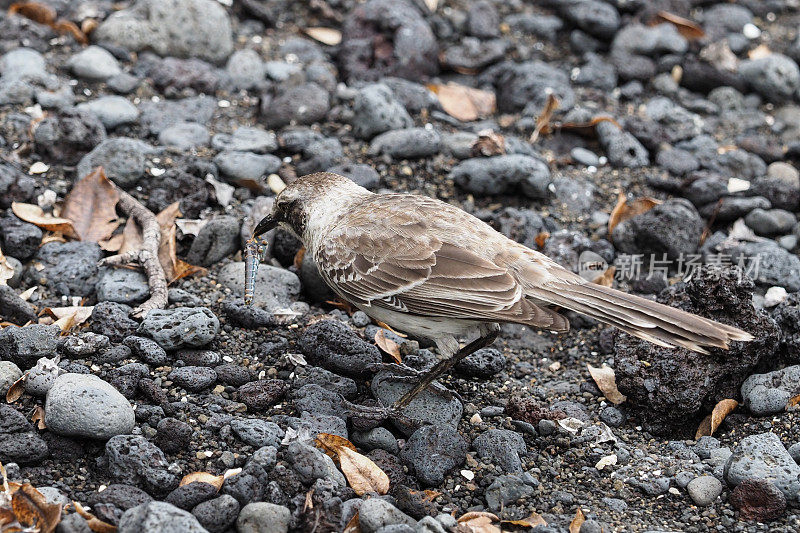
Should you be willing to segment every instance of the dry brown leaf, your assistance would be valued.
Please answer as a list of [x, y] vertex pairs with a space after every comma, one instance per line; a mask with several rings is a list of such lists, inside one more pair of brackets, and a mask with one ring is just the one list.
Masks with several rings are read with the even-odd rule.
[[39, 405], [35, 405], [34, 412], [31, 418], [32, 422], [35, 422], [38, 429], [43, 430], [47, 428], [44, 418], [45, 414], [44, 409]]
[[124, 237], [122, 233], [118, 233], [107, 239], [103, 241], [99, 241], [98, 244], [102, 250], [109, 252], [118, 252], [122, 245], [124, 240]]
[[23, 394], [25, 389], [24, 385], [25, 379], [25, 375], [24, 375], [15, 381], [9, 389], [6, 394], [6, 403], [13, 403], [17, 401]]
[[654, 19], [651, 23], [651, 25], [657, 25], [666, 22], [674, 25], [679, 33], [688, 40], [696, 40], [705, 37], [705, 33], [701, 26], [690, 20], [666, 11], [659, 11]]
[[87, 18], [82, 21], [80, 28], [83, 33], [88, 36], [89, 35], [96, 30], [99, 25], [98, 20], [93, 18]]
[[766, 43], [762, 43], [762, 44], [753, 49], [748, 52], [748, 58], [753, 60], [762, 58], [767, 57], [773, 54], [772, 50], [768, 46]]
[[616, 268], [615, 266], [611, 266], [596, 278], [593, 281], [593, 283], [603, 286], [608, 287], [612, 287]]
[[617, 390], [614, 369], [605, 364], [601, 368], [594, 367], [587, 363], [587, 366], [591, 376], [605, 397], [613, 404], [618, 405], [624, 402], [628, 398]]
[[303, 511], [304, 513], [308, 511], [309, 510], [313, 510], [313, 498], [314, 490], [313, 488], [308, 491], [307, 492], [305, 496], [305, 501]]
[[75, 508], [77, 513], [86, 520], [90, 529], [96, 533], [114, 533], [117, 531], [117, 527], [101, 520], [91, 513], [86, 510], [80, 503], [73, 501], [73, 505]]
[[353, 516], [348, 522], [343, 531], [343, 533], [361, 533], [360, 524], [360, 518], [357, 510]]
[[14, 276], [14, 269], [8, 261], [6, 257], [0, 248], [0, 285], [6, 285], [8, 280]]
[[342, 32], [334, 28], [320, 27], [309, 27], [304, 30], [304, 33], [313, 39], [329, 46], [335, 46], [341, 43], [342, 39]]
[[72, 225], [72, 221], [66, 218], [56, 217], [43, 211], [38, 205], [16, 202], [12, 202], [12, 211], [16, 216], [22, 220], [33, 224], [43, 229], [54, 232], [60, 233], [73, 238], [78, 238]]
[[119, 224], [116, 213], [116, 205], [119, 199], [119, 194], [117, 188], [106, 176], [102, 167], [97, 167], [90, 173], [77, 182], [67, 196], [60, 217], [71, 220], [75, 233], [80, 240], [88, 242], [95, 242], [104, 241], [110, 237]]
[[500, 519], [494, 514], [486, 512], [476, 512], [467, 512], [457, 519], [458, 523], [456, 531], [460, 533], [501, 533], [501, 529], [493, 524]]
[[541, 249], [545, 246], [546, 240], [550, 237], [550, 233], [545, 231], [542, 231], [544, 232], [540, 232], [535, 238], [535, 241], [538, 247]]
[[452, 82], [447, 84], [429, 84], [427, 87], [438, 96], [439, 102], [446, 113], [463, 122], [473, 121], [493, 114], [496, 108], [496, 98], [494, 92], [477, 89], [457, 84]]
[[342, 447], [338, 449], [341, 469], [348, 481], [352, 489], [360, 496], [370, 492], [374, 492], [383, 495], [388, 493], [390, 481], [386, 473], [381, 470], [371, 459], [346, 447]]
[[325, 433], [319, 433], [315, 439], [315, 445], [322, 450], [334, 460], [338, 460], [339, 456], [339, 450], [342, 448], [347, 448], [353, 451], [356, 451], [356, 447], [348, 440], [337, 435]]
[[62, 510], [62, 505], [48, 503], [45, 497], [30, 484], [25, 483], [13, 494], [11, 503], [13, 512], [17, 519], [23, 526], [33, 528], [41, 533], [52, 533], [60, 521]]
[[581, 526], [586, 520], [585, 516], [582, 510], [578, 508], [573, 519], [569, 525], [569, 533], [580, 533]]
[[69, 34], [79, 43], [83, 45], [90, 44], [87, 35], [73, 22], [62, 18], [58, 20], [50, 26], [57, 32], [63, 34]]
[[657, 205], [661, 204], [661, 201], [653, 198], [647, 197], [638, 198], [632, 202], [627, 202], [627, 197], [624, 193], [620, 193], [618, 201], [610, 215], [608, 223], [608, 234], [611, 235], [615, 227], [620, 223], [633, 217], [648, 211]]
[[471, 157], [486, 157], [498, 155], [502, 155], [506, 153], [506, 146], [504, 136], [497, 132], [490, 130], [479, 132], [479, 137], [473, 144], [471, 148]]
[[8, 12], [9, 15], [18, 14], [40, 24], [51, 25], [55, 22], [57, 15], [56, 10], [49, 6], [38, 2], [17, 2], [10, 5]]
[[39, 315], [48, 315], [56, 319], [55, 324], [61, 328], [62, 334], [67, 332], [72, 328], [83, 324], [90, 318], [93, 311], [93, 306], [71, 306], [67, 307], [46, 307]]
[[731, 399], [723, 399], [715, 405], [711, 414], [706, 417], [701, 423], [698, 428], [695, 437], [696, 440], [703, 436], [712, 436], [727, 416], [738, 407], [739, 403], [735, 400]]
[[596, 125], [603, 122], [611, 122], [621, 129], [622, 129], [621, 125], [611, 117], [601, 116], [602, 117], [597, 117], [587, 122], [572, 122], [553, 124], [552, 126], [553, 130], [568, 131], [584, 137], [596, 138]]
[[374, 339], [377, 346], [383, 351], [392, 357], [393, 360], [398, 364], [402, 364], [402, 357], [400, 351], [399, 345], [391, 339], [386, 338], [385, 334], [383, 329], [379, 329], [376, 333]]
[[796, 407], [794, 406], [800, 405], [800, 394], [797, 395], [792, 397], [787, 401], [787, 408]]
[[541, 114], [537, 117], [534, 131], [532, 134], [529, 142], [534, 143], [538, 139], [540, 135], [549, 133], [552, 131], [551, 122], [553, 114], [559, 106], [559, 101], [552, 93], [548, 95]]
[[189, 474], [188, 474], [181, 479], [179, 486], [183, 486], [195, 482], [200, 482], [209, 484], [215, 487], [219, 491], [223, 485], [224, 479], [224, 475], [216, 475], [206, 472], [194, 472]]
[[293, 259], [293, 266], [299, 271], [301, 267], [305, 256], [306, 250], [305, 246], [301, 246], [295, 255]]
[[503, 524], [507, 524], [516, 526], [521, 527], [525, 527], [534, 528], [540, 526], [546, 526], [547, 524], [546, 520], [539, 514], [533, 511], [529, 516], [523, 519], [517, 520], [506, 520], [502, 521]]

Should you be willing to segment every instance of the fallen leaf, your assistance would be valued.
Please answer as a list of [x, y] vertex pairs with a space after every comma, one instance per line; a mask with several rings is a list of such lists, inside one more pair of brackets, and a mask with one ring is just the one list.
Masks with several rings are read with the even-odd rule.
[[598, 470], [603, 470], [607, 466], [612, 466], [618, 463], [618, 458], [616, 454], [611, 454], [603, 457], [596, 463], [595, 468]]
[[360, 524], [360, 518], [357, 510], [353, 516], [348, 522], [343, 531], [343, 533], [361, 533]]
[[213, 186], [217, 203], [221, 206], [224, 207], [228, 206], [232, 200], [235, 189], [232, 185], [219, 181], [210, 176], [206, 176], [206, 182]]
[[15, 381], [9, 389], [6, 394], [6, 403], [14, 403], [21, 397], [25, 390], [24, 384], [25, 380], [25, 375], [24, 375]]
[[96, 533], [114, 533], [117, 531], [117, 527], [101, 520], [91, 513], [86, 510], [80, 503], [73, 501], [72, 503], [75, 508], [77, 513], [86, 520], [90, 529]]
[[727, 416], [738, 407], [739, 403], [735, 400], [731, 399], [723, 399], [715, 405], [711, 414], [706, 417], [701, 423], [698, 428], [695, 437], [696, 440], [703, 436], [712, 436]]
[[174, 222], [183, 235], [188, 235], [197, 236], [202, 228], [207, 224], [208, 220], [191, 220], [179, 219]]
[[308, 491], [307, 492], [305, 496], [305, 501], [303, 511], [304, 513], [308, 511], [309, 510], [313, 510], [313, 496], [314, 490], [313, 488]]
[[77, 238], [71, 220], [45, 213], [42, 208], [37, 205], [17, 202], [12, 202], [12, 212], [23, 221], [28, 222], [48, 231], [61, 233], [67, 236]]
[[376, 321], [376, 324], [380, 327], [389, 331], [398, 336], [402, 338], [406, 338], [408, 336], [405, 334], [397, 331], [387, 324], [381, 321]]
[[20, 293], [19, 298], [25, 301], [29, 301], [34, 292], [38, 289], [38, 286], [33, 286]]
[[342, 39], [342, 32], [334, 28], [320, 27], [309, 27], [304, 30], [304, 33], [310, 37], [328, 46], [335, 46], [341, 43]]
[[794, 406], [800, 405], [800, 394], [797, 395], [792, 397], [788, 400], [787, 404], [787, 408], [796, 407]]
[[435, 12], [438, 6], [439, 2], [439, 0], [424, 0], [424, 2], [426, 6], [432, 13]]
[[301, 246], [298, 250], [293, 259], [293, 265], [298, 271], [302, 266], [302, 265], [306, 252], [305, 246]]
[[62, 505], [48, 503], [44, 495], [34, 488], [31, 484], [25, 483], [13, 494], [11, 503], [13, 512], [17, 519], [23, 526], [32, 528], [41, 533], [52, 533], [60, 521], [62, 510]]
[[402, 357], [400, 353], [400, 349], [398, 344], [392, 340], [387, 338], [383, 329], [379, 329], [376, 333], [374, 339], [377, 346], [383, 351], [392, 357], [393, 360], [398, 364], [402, 364]]
[[471, 148], [471, 157], [486, 157], [498, 155], [502, 155], [506, 153], [506, 145], [504, 135], [491, 130], [486, 130], [478, 133], [478, 139], [474, 142]]
[[200, 482], [209, 484], [215, 487], [219, 491], [223, 485], [224, 479], [224, 475], [214, 475], [207, 472], [194, 472], [189, 474], [188, 474], [181, 479], [179, 486], [184, 486], [196, 482]]
[[119, 199], [119, 194], [117, 188], [106, 176], [102, 167], [97, 167], [75, 184], [65, 200], [61, 216], [72, 221], [72, 225], [77, 236], [80, 240], [88, 242], [97, 242], [107, 240], [119, 225], [116, 213], [116, 205]]
[[382, 495], [388, 493], [390, 481], [386, 473], [381, 470], [371, 459], [361, 454], [346, 447], [342, 447], [338, 449], [339, 455], [340, 466], [352, 489], [360, 496], [370, 492], [374, 492]]
[[531, 143], [535, 143], [541, 134], [549, 134], [552, 130], [551, 125], [552, 115], [559, 106], [559, 101], [552, 93], [547, 95], [547, 98], [542, 111], [538, 117], [537, 117], [534, 130], [529, 141]]
[[124, 240], [124, 237], [122, 233], [118, 233], [107, 239], [103, 241], [99, 241], [98, 244], [102, 250], [109, 252], [118, 252], [122, 245]]
[[569, 525], [569, 533], [580, 533], [581, 526], [586, 520], [585, 516], [582, 510], [578, 508], [573, 519]]
[[657, 205], [661, 204], [661, 201], [648, 197], [639, 198], [629, 203], [627, 197], [624, 193], [620, 193], [616, 204], [610, 215], [608, 223], [608, 234], [611, 235], [615, 227], [622, 222], [640, 214], [645, 213]]
[[615, 266], [610, 266], [600, 275], [591, 282], [603, 286], [608, 287], [612, 287], [616, 268]]
[[36, 423], [37, 428], [40, 430], [46, 429], [46, 424], [44, 420], [45, 414], [44, 409], [39, 405], [35, 405], [34, 412], [31, 418], [31, 421]]
[[614, 369], [605, 364], [600, 368], [587, 364], [588, 369], [593, 379], [606, 398], [613, 404], [618, 405], [622, 403], [626, 400], [626, 396], [619, 392], [616, 385]]
[[91, 34], [99, 25], [98, 20], [93, 18], [86, 18], [81, 23], [81, 31], [87, 36]]
[[538, 233], [536, 237], [535, 236], [535, 241], [537, 245], [540, 249], [544, 247], [547, 239], [550, 237], [550, 233], [545, 231]]
[[763, 43], [755, 48], [748, 52], [748, 58], [752, 60], [767, 57], [773, 54], [772, 49], [771, 51], [767, 44]]
[[55, 22], [57, 15], [56, 10], [49, 6], [38, 2], [18, 2], [11, 4], [8, 10], [8, 15], [13, 15], [18, 14], [40, 24], [50, 25]]
[[547, 524], [546, 520], [539, 514], [533, 511], [528, 517], [523, 519], [517, 520], [506, 520], [502, 521], [503, 524], [507, 524], [521, 527], [525, 527], [534, 528], [540, 526], [546, 526]]
[[598, 116], [587, 122], [577, 122], [557, 123], [552, 125], [553, 130], [567, 131], [585, 137], [596, 138], [596, 125], [603, 122], [611, 122], [621, 129], [622, 129], [621, 125], [615, 120], [613, 118], [606, 116]]
[[0, 248], [0, 285], [6, 285], [8, 280], [14, 276], [14, 269], [8, 261]]
[[493, 92], [468, 87], [451, 82], [447, 84], [430, 84], [426, 87], [436, 94], [442, 107], [447, 114], [463, 122], [468, 122], [491, 115], [496, 110], [496, 98]]
[[94, 308], [93, 306], [70, 306], [68, 307], [48, 307], [42, 310], [40, 315], [48, 315], [57, 320], [53, 322], [61, 328], [62, 333], [66, 333], [73, 327], [81, 325], [90, 318]]
[[339, 460], [339, 451], [343, 448], [347, 448], [353, 451], [356, 451], [356, 447], [348, 440], [337, 435], [325, 433], [319, 433], [315, 439], [315, 445], [326, 453], [330, 457], [335, 460]]
[[494, 514], [486, 512], [468, 512], [457, 519], [458, 524], [456, 531], [460, 533], [501, 533], [501, 529], [492, 522], [498, 522], [499, 518]]
[[79, 43], [86, 46], [89, 42], [87, 35], [72, 21], [63, 18], [58, 20], [53, 24], [51, 25], [52, 29], [61, 34], [69, 34]]
[[659, 11], [656, 16], [650, 24], [651, 25], [657, 25], [666, 22], [674, 25], [679, 33], [688, 40], [696, 40], [705, 37], [705, 33], [701, 26], [690, 20], [666, 11]]

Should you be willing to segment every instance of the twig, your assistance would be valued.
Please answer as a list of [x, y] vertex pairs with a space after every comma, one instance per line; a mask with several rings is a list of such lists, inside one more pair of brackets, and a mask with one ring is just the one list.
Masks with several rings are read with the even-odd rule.
[[168, 293], [166, 277], [158, 257], [161, 235], [160, 227], [155, 214], [126, 192], [118, 188], [119, 200], [118, 205], [121, 211], [134, 219], [142, 229], [143, 241], [141, 249], [127, 252], [123, 254], [111, 256], [100, 261], [100, 266], [119, 266], [134, 263], [141, 265], [147, 277], [150, 290], [150, 298], [134, 309], [134, 316], [139, 317], [146, 315], [151, 309], [162, 309], [166, 306], [168, 299]]

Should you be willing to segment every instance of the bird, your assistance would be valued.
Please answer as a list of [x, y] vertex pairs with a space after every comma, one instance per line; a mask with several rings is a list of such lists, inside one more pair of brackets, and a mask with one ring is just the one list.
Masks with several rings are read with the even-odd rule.
[[326, 171], [296, 178], [275, 197], [272, 210], [254, 227], [254, 238], [279, 226], [300, 239], [317, 266], [322, 278], [335, 294], [379, 322], [437, 346], [440, 361], [420, 376], [418, 382], [393, 405], [400, 409], [459, 361], [496, 340], [502, 323], [522, 324], [539, 330], [566, 332], [570, 321], [557, 310], [564, 309], [586, 315], [651, 343], [668, 348], [680, 347], [705, 354], [710, 347], [728, 349], [732, 341], [751, 341], [752, 335], [737, 328], [588, 281], [545, 255], [516, 242], [460, 208], [431, 197], [405, 193], [373, 193], [345, 177]]

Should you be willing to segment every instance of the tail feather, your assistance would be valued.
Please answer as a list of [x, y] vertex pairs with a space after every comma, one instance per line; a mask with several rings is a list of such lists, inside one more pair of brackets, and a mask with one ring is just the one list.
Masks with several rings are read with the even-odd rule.
[[578, 312], [614, 326], [630, 334], [656, 344], [671, 348], [679, 346], [696, 352], [707, 353], [706, 346], [728, 349], [731, 341], [749, 341], [753, 339], [752, 335], [738, 328], [717, 322], [633, 295], [591, 283], [575, 276], [572, 281], [565, 281], [563, 275], [559, 281], [528, 288], [525, 292], [529, 297]]

